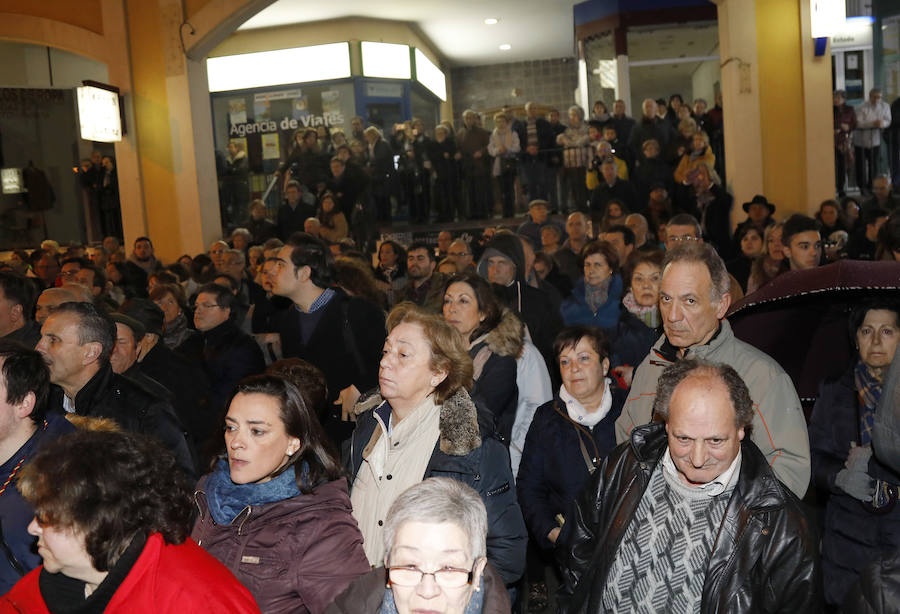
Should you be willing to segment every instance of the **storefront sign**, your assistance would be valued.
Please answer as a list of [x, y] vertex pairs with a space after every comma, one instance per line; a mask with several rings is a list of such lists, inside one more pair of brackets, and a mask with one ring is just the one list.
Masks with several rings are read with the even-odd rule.
[[321, 115], [305, 115], [299, 119], [292, 117], [285, 117], [278, 121], [272, 119], [231, 125], [229, 135], [233, 137], [237, 136], [241, 137], [251, 134], [261, 134], [278, 132], [280, 130], [295, 130], [301, 128], [315, 128], [319, 126], [343, 126], [345, 122], [344, 116], [341, 111], [325, 113]]
[[81, 139], [100, 142], [117, 142], [122, 140], [122, 133], [121, 118], [119, 108], [119, 96], [117, 92], [92, 86], [76, 87]]
[[832, 50], [853, 47], [872, 47], [873, 42], [872, 27], [868, 25], [867, 26], [845, 30], [835, 34], [831, 39], [831, 46]]
[[24, 185], [23, 173], [21, 168], [4, 168], [0, 170], [0, 182], [2, 182], [2, 194], [16, 194], [26, 192]]
[[376, 97], [399, 98], [403, 96], [403, 87], [401, 84], [385, 83], [366, 83], [366, 95], [370, 97]]

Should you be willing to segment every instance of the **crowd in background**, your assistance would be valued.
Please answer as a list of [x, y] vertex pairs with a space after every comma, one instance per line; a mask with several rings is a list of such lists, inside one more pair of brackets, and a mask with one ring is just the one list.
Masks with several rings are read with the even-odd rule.
[[[41, 447], [16, 496], [0, 499], [7, 556], [17, 562], [0, 575], [3, 593], [42, 561], [29, 548], [38, 536], [44, 566], [39, 581], [29, 574], [5, 599], [14, 606], [40, 595], [49, 608], [72, 589], [45, 577], [59, 571], [78, 580], [88, 606], [135, 587], [109, 583], [141, 567], [140, 552], [191, 541], [230, 569], [240, 583], [228, 584], [210, 559], [190, 546], [168, 552], [175, 567], [193, 559], [200, 575], [231, 587], [218, 598], [234, 611], [410, 612], [425, 605], [442, 612], [538, 611], [577, 604], [725, 599], [724, 590], [691, 575], [681, 595], [662, 585], [626, 594], [628, 566], [649, 563], [631, 549], [604, 563], [616, 586], [594, 577], [583, 557], [586, 503], [576, 498], [625, 455], [631, 432], [665, 439], [639, 427], [669, 410], [652, 404], [658, 388], [672, 399], [678, 382], [663, 385], [682, 362], [704, 373], [731, 364], [715, 375], [728, 385], [740, 438], [727, 462], [693, 467], [672, 452], [673, 473], [721, 478], [714, 522], [738, 522], [725, 507], [769, 501], [778, 524], [770, 541], [793, 554], [770, 558], [758, 567], [721, 572], [738, 593], [770, 573], [803, 577], [750, 598], [784, 600], [774, 611], [815, 612], [842, 604], [868, 563], [900, 547], [890, 538], [899, 481], [876, 461], [867, 434], [900, 333], [899, 310], [891, 301], [863, 305], [853, 313], [850, 331], [859, 353], [840, 381], [825, 381], [808, 428], [793, 384], [776, 361], [736, 339], [725, 315], [730, 305], [785, 275], [799, 276], [836, 260], [898, 260], [900, 229], [889, 177], [874, 176], [871, 199], [822, 202], [815, 216], [782, 216], [763, 194], [741, 205], [747, 216], [731, 231], [733, 200], [722, 184], [721, 107], [673, 96], [667, 101], [645, 100], [638, 121], [624, 115], [624, 103], [569, 108], [567, 125], [552, 108], [545, 119], [530, 102], [522, 119], [497, 112], [492, 133], [468, 110], [459, 131], [444, 123], [427, 136], [420, 120], [399, 124], [390, 136], [354, 117], [352, 133], [300, 131], [278, 175], [286, 198], [272, 221], [262, 200], [249, 203], [249, 216], [204, 252], [161, 263], [148, 236], [124, 248], [113, 233], [96, 248], [45, 241], [38, 250], [14, 253], [0, 270], [0, 390], [13, 391], [13, 360], [36, 360], [30, 371], [48, 370], [15, 399], [19, 442], [0, 427], [0, 479], [13, 478]], [[72, 435], [63, 415], [112, 420], [128, 435], [109, 435], [110, 464], [143, 462], [152, 452], [126, 439], [136, 433], [152, 436], [172, 453], [166, 484], [177, 518], [149, 510], [115, 542], [97, 537], [97, 521], [40, 485], [58, 470], [61, 479], [129, 481], [98, 462], [80, 470], [54, 469], [53, 459], [87, 458], [99, 435]], [[486, 228], [478, 238], [442, 230], [435, 244], [375, 236], [376, 224], [405, 210], [413, 221], [480, 219], [494, 214], [493, 179], [504, 218], [515, 217], [517, 188], [528, 197], [525, 219]], [[51, 567], [51, 532], [74, 524], [87, 537], [88, 564]], [[798, 505], [811, 483], [830, 496], [824, 523], [821, 571], [814, 515]], [[701, 557], [725, 556], [708, 534], [699, 541]], [[636, 503], [627, 519], [665, 517]], [[685, 563], [666, 558], [665, 573], [683, 573]], [[124, 523], [131, 512], [109, 502]], [[630, 532], [618, 535], [626, 544], [643, 537]], [[228, 164], [240, 165], [240, 151], [233, 147]], [[660, 477], [647, 493], [670, 487]], [[165, 577], [167, 593], [179, 580]]]

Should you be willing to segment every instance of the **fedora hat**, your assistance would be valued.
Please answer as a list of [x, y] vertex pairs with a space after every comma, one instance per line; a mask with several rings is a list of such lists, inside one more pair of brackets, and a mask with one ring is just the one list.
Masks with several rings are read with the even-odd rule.
[[769, 211], [769, 215], [773, 215], [776, 209], [775, 205], [771, 203], [762, 195], [755, 195], [750, 202], [745, 202], [742, 207], [745, 212], [749, 212], [750, 206], [754, 204], [760, 204], [766, 207]]

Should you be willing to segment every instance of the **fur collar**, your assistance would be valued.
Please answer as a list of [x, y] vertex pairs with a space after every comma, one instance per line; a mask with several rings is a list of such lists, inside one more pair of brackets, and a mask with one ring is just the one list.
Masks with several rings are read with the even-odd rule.
[[501, 319], [497, 326], [477, 340], [475, 344], [485, 341], [488, 347], [493, 354], [518, 358], [521, 353], [524, 344], [523, 339], [524, 326], [520, 319], [510, 310], [504, 309]]
[[[440, 451], [451, 456], [464, 456], [470, 453], [481, 445], [481, 439], [476, 406], [466, 390], [461, 388], [444, 401], [440, 411]], [[377, 390], [366, 397], [361, 397], [352, 411], [358, 416], [379, 406], [384, 400]]]

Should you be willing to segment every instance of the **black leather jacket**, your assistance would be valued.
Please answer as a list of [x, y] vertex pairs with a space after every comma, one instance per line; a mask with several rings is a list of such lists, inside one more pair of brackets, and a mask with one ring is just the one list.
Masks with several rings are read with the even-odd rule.
[[[742, 459], [738, 481], [730, 500], [709, 560], [700, 613], [782, 612], [794, 614], [822, 612], [822, 591], [817, 538], [794, 495], [775, 477], [758, 448], [746, 437], [742, 443]], [[560, 613], [603, 613], [602, 596], [607, 573], [654, 470], [667, 447], [665, 424], [655, 423], [635, 428], [630, 441], [622, 444], [608, 456], [581, 496], [574, 514], [564, 527], [558, 551], [565, 584], [560, 590]]]

